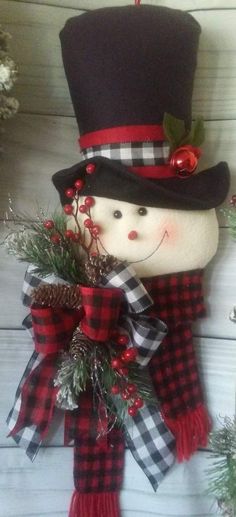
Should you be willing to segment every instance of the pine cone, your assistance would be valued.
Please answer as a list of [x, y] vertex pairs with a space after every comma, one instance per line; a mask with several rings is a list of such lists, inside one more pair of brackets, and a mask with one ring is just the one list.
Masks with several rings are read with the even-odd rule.
[[79, 327], [77, 327], [73, 334], [72, 340], [70, 344], [70, 347], [69, 352], [74, 359], [78, 359], [80, 357], [87, 357], [89, 351], [93, 350], [94, 346], [94, 343], [81, 331]]
[[38, 304], [56, 308], [61, 307], [65, 307], [70, 309], [79, 308], [81, 301], [81, 297], [78, 285], [54, 284], [48, 284], [44, 285], [41, 285], [32, 291], [32, 302]]
[[90, 257], [85, 263], [85, 270], [88, 280], [94, 285], [98, 285], [101, 283], [102, 277], [110, 273], [118, 264], [118, 260], [114, 256], [110, 255], [95, 255]]

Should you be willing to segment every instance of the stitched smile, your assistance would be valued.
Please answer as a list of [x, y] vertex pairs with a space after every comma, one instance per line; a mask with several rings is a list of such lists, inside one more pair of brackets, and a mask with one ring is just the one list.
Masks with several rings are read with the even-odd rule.
[[[164, 241], [167, 236], [168, 239], [168, 233], [166, 229], [161, 239], [154, 250], [153, 251], [153, 252], [148, 255], [144, 258], [136, 261], [132, 261], [128, 263], [133, 264], [134, 264], [142, 262], [148, 259], [154, 255], [160, 248]], [[108, 256], [109, 254], [108, 252], [102, 243], [100, 239], [99, 238], [99, 243], [100, 245], [106, 253]]]
[[145, 261], [146, 260], [153, 256], [159, 249], [163, 243], [165, 239], [165, 237], [168, 237], [168, 233], [166, 229], [161, 239], [154, 250], [154, 251], [144, 258], [139, 260], [130, 262], [130, 264], [134, 264]]

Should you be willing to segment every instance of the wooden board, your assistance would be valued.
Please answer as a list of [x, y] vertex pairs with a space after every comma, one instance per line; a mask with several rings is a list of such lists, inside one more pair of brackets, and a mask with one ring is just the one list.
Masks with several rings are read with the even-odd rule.
[[[162, 0], [160, 4], [160, 0], [142, 0], [142, 4], [156, 5], [162, 5], [167, 7], [191, 11], [200, 10], [218, 9], [223, 10], [236, 8], [236, 0], [225, 0], [222, 6], [222, 0], [180, 0], [169, 0]], [[50, 5], [53, 6], [70, 8], [86, 10], [90, 10], [104, 7], [108, 7], [116, 5], [122, 6], [134, 4], [134, 0], [82, 0], [50, 0]], [[19, 3], [25, 3], [44, 4], [48, 5], [48, 0], [27, 0], [10, 0], [11, 2], [15, 1]]]
[[[54, 448], [41, 450], [33, 465], [20, 449], [0, 449], [0, 459], [2, 467], [0, 474], [0, 496], [1, 502], [0, 517], [41, 517], [45, 516], [56, 517], [66, 517], [73, 486], [72, 473], [72, 448]], [[208, 517], [216, 514], [216, 506], [212, 498], [205, 494], [206, 480], [205, 469], [211, 464], [207, 453], [198, 453], [188, 464], [176, 465], [154, 494], [146, 477], [137, 465], [129, 452], [127, 452], [124, 485], [121, 497], [122, 517]]]
[[[235, 411], [236, 353], [235, 342], [229, 340], [209, 339], [203, 338], [201, 339], [195, 339], [196, 350], [199, 361], [201, 376], [207, 399], [209, 410], [214, 421], [215, 427], [219, 427], [222, 423], [218, 417], [225, 416], [226, 410], [228, 416], [233, 416]], [[16, 389], [27, 362], [32, 352], [32, 342], [25, 331], [15, 330], [0, 330], [0, 390], [1, 396], [0, 417], [0, 421], [5, 422], [6, 417], [12, 406]], [[59, 426], [62, 415], [58, 413], [55, 423], [46, 443], [52, 445], [63, 445], [63, 425]], [[6, 439], [7, 431], [7, 427], [5, 423], [0, 430], [0, 446], [13, 446], [14, 442], [10, 439]]]
[[[10, 193], [17, 211], [34, 211], [37, 203], [44, 207], [57, 205], [59, 199], [56, 191], [51, 182], [51, 176], [60, 169], [67, 168], [82, 160], [77, 142], [78, 136], [78, 129], [74, 118], [18, 114], [15, 118], [9, 121], [4, 125], [5, 131], [3, 138], [4, 153], [1, 157], [0, 167], [1, 171], [0, 178], [0, 220], [8, 207], [8, 193]], [[214, 165], [223, 160], [227, 160], [231, 170], [232, 178], [230, 191], [225, 204], [226, 206], [232, 194], [236, 192], [236, 169], [235, 158], [236, 136], [236, 121], [211, 121], [205, 123], [206, 131], [206, 137], [202, 155], [198, 169], [203, 170]], [[221, 225], [225, 226], [226, 222], [219, 211]]]
[[[80, 14], [82, 10], [29, 3], [1, 0], [1, 22], [12, 34], [12, 53], [19, 66], [20, 73], [18, 82], [15, 88], [15, 94], [20, 99], [21, 111], [50, 114], [74, 115], [62, 66], [59, 38], [58, 35], [67, 18]], [[236, 80], [233, 73], [236, 63], [235, 51], [236, 45], [236, 35], [235, 31], [236, 9], [225, 10], [222, 17], [222, 10], [215, 10], [213, 15], [212, 9], [202, 11], [198, 10], [197, 3], [192, 3], [192, 8], [195, 9], [194, 16], [202, 26], [203, 33], [201, 37], [193, 100], [193, 115], [202, 115], [206, 119], [233, 119], [236, 115], [236, 104], [234, 95], [236, 84]], [[91, 2], [89, 7], [100, 6], [98, 2]]]

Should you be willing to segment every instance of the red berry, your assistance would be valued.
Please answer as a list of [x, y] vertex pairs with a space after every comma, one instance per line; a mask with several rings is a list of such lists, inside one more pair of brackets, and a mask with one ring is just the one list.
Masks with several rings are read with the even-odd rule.
[[73, 239], [75, 234], [74, 233], [72, 230], [68, 229], [69, 230], [66, 230], [64, 234], [65, 238], [72, 239]]
[[119, 386], [116, 384], [112, 386], [111, 388], [111, 392], [114, 396], [115, 395], [119, 394], [120, 390]]
[[72, 240], [75, 242], [79, 242], [80, 240], [80, 234], [81, 233], [78, 232], [74, 233]]
[[129, 383], [126, 386], [126, 390], [130, 393], [128, 394], [133, 394], [137, 392], [137, 386], [135, 384]]
[[81, 190], [83, 188], [84, 184], [83, 180], [78, 179], [78, 181], [77, 179], [74, 185], [77, 190]]
[[65, 193], [68, 198], [73, 198], [75, 193], [73, 188], [69, 188], [67, 189], [66, 189]]
[[93, 226], [93, 222], [92, 220], [88, 218], [88, 220], [87, 218], [84, 222], [84, 226], [87, 228], [92, 228]]
[[94, 206], [95, 202], [94, 198], [90, 196], [89, 196], [85, 198], [84, 202], [86, 206], [86, 207], [90, 208], [90, 207]]
[[118, 358], [114, 358], [113, 360], [112, 358], [111, 365], [113, 369], [118, 369], [122, 367], [122, 361]]
[[87, 174], [92, 174], [94, 173], [96, 168], [95, 165], [96, 164], [90, 163], [88, 165], [87, 163], [86, 170]]
[[132, 405], [132, 407], [131, 405], [128, 409], [128, 414], [132, 417], [136, 416], [137, 412], [137, 408], [136, 407]]
[[61, 240], [60, 236], [57, 234], [53, 234], [55, 235], [52, 235], [50, 240], [54, 243], [52, 244], [59, 244]]
[[118, 345], [125, 346], [129, 344], [129, 337], [126, 335], [118, 335], [116, 339], [116, 342]]
[[87, 209], [85, 205], [84, 206], [83, 204], [79, 206], [79, 209], [80, 213], [86, 213]]
[[122, 353], [122, 359], [123, 361], [128, 363], [129, 362], [133, 362], [135, 361], [138, 354], [138, 352], [136, 348], [132, 347], [130, 348], [129, 348]]
[[127, 391], [123, 391], [121, 394], [121, 398], [124, 400], [129, 400], [130, 396], [130, 395]]
[[67, 204], [66, 205], [65, 204], [63, 208], [64, 212], [68, 215], [71, 215], [73, 212], [73, 206], [71, 204]]
[[144, 403], [143, 399], [140, 397], [139, 397], [135, 399], [134, 404], [135, 408], [139, 409], [143, 407]]
[[120, 367], [119, 369], [118, 367], [118, 372], [120, 375], [127, 376], [128, 374], [128, 368], [124, 367]]
[[54, 227], [54, 222], [52, 220], [48, 220], [43, 223], [44, 228], [48, 229], [49, 230], [53, 229]]
[[100, 233], [100, 231], [101, 231], [99, 226], [98, 225], [94, 225], [91, 231], [92, 236], [95, 238], [97, 238]]

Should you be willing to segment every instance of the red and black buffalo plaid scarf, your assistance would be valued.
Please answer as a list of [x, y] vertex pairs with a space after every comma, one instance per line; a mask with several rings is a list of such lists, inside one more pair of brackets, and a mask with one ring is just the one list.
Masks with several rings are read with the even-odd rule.
[[155, 305], [148, 310], [149, 314], [160, 318], [168, 325], [168, 333], [156, 353], [150, 361], [150, 373], [162, 411], [165, 422], [176, 438], [177, 457], [179, 461], [188, 460], [198, 447], [206, 447], [208, 434], [211, 427], [211, 422], [203, 401], [203, 395], [200, 383], [196, 358], [193, 344], [192, 323], [198, 318], [205, 316], [202, 282], [203, 276], [203, 270], [193, 270], [193, 271], [161, 276], [142, 280]]

